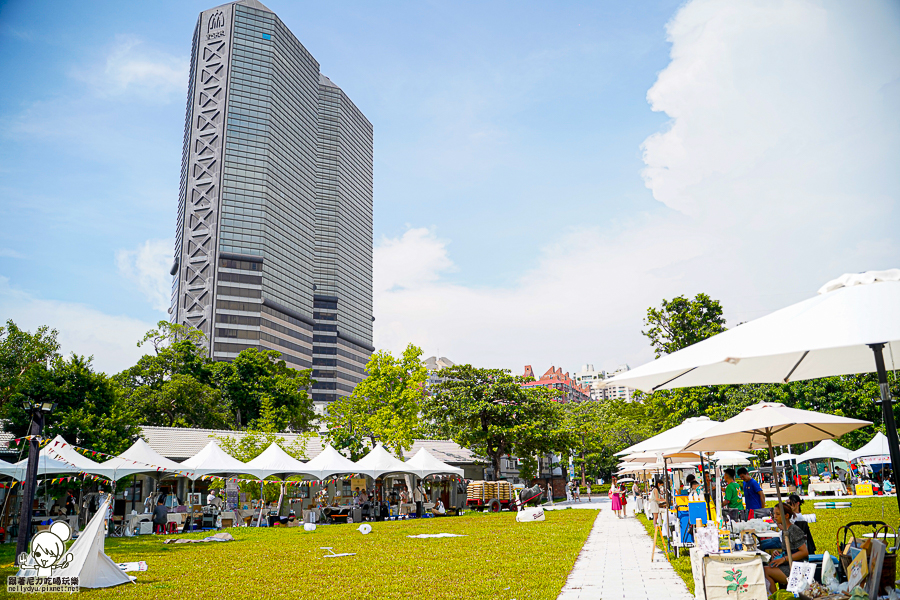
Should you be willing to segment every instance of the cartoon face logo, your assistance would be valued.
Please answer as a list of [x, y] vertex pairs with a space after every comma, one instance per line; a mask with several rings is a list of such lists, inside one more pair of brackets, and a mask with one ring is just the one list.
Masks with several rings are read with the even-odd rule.
[[39, 532], [32, 537], [30, 544], [31, 555], [22, 553], [19, 558], [19, 564], [24, 566], [37, 565], [37, 577], [47, 577], [51, 575], [54, 568], [66, 568], [74, 557], [71, 553], [65, 554], [65, 542], [71, 538], [71, 529], [66, 521], [57, 521], [52, 524], [49, 529]]

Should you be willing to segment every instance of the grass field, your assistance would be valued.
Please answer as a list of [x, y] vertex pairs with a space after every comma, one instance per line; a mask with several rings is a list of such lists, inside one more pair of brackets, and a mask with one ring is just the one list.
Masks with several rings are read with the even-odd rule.
[[[544, 522], [516, 524], [514, 512], [394, 522], [372, 523], [373, 532], [364, 536], [352, 525], [320, 526], [315, 532], [305, 533], [302, 528], [236, 528], [227, 530], [235, 537], [235, 542], [163, 545], [164, 536], [107, 539], [106, 552], [116, 562], [146, 560], [150, 570], [137, 574], [137, 584], [84, 592], [91, 597], [203, 599], [258, 598], [313, 598], [317, 600], [380, 599], [482, 599], [553, 600], [558, 596], [598, 513], [591, 510], [548, 511]], [[13, 575], [14, 544], [0, 546], [0, 576]], [[411, 539], [405, 536], [441, 532], [463, 534], [461, 538]], [[356, 552], [356, 556], [326, 559], [324, 547], [333, 547], [335, 553]], [[203, 533], [182, 537], [205, 537]]]
[[[859, 498], [851, 496], [840, 499], [842, 501], [851, 501], [852, 507], [848, 509], [814, 509], [814, 500], [807, 500], [803, 506], [803, 513], [816, 513], [817, 522], [809, 524], [811, 533], [816, 544], [817, 553], [821, 553], [827, 550], [832, 554], [836, 553], [837, 532], [840, 527], [851, 521], [882, 521], [894, 528], [900, 527], [900, 511], [895, 497], [887, 497]], [[689, 589], [693, 594], [694, 586], [689, 556], [685, 554], [674, 560], [670, 553], [670, 561], [675, 569], [685, 582]], [[641, 514], [639, 518], [652, 538], [653, 533], [652, 524]], [[858, 534], [870, 532], [871, 528], [859, 528]], [[769, 501], [766, 506], [774, 506], [776, 501]], [[830, 500], [820, 500], [825, 502]]]

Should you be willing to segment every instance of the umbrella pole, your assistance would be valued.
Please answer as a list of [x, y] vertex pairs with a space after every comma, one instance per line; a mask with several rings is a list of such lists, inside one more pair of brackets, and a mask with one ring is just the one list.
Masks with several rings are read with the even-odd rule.
[[[665, 513], [666, 517], [665, 523], [666, 531], [666, 544], [668, 549], [669, 543], [669, 537], [671, 534], [671, 529], [669, 523], [670, 514], [669, 511], [670, 507], [668, 501], [670, 488], [670, 484], [667, 466], [665, 457], [664, 460], [663, 469], [665, 481], [666, 495], [666, 509]], [[674, 490], [672, 490], [673, 505], [674, 503]], [[676, 552], [677, 554], [677, 547]]]
[[[884, 343], [869, 344], [873, 352], [875, 360], [877, 375], [880, 391], [883, 416], [888, 442], [891, 461], [891, 469], [897, 482], [897, 475], [900, 471], [900, 447], [898, 447], [897, 430], [893, 412], [891, 392], [888, 383], [883, 354]], [[900, 506], [900, 492], [897, 496], [898, 506]]]
[[786, 549], [788, 564], [792, 567], [792, 552], [788, 532], [788, 525], [785, 519], [785, 514], [781, 507], [783, 503], [780, 490], [779, 479], [776, 469], [775, 464], [774, 452], [771, 439], [771, 433], [767, 431], [766, 436], [771, 461], [773, 465], [774, 482], [776, 488], [776, 492], [783, 529], [783, 539]]
[[710, 497], [707, 474], [706, 470], [704, 466], [703, 454], [704, 453], [700, 452], [701, 477], [703, 477], [704, 491], [704, 498], [707, 508], [708, 520], [712, 521], [711, 509], [709, 503]]

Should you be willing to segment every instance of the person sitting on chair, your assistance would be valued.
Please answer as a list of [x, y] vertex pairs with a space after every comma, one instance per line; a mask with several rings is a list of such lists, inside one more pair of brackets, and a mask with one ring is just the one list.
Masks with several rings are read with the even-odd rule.
[[165, 529], [168, 521], [167, 517], [168, 511], [165, 505], [163, 497], [160, 497], [156, 506], [153, 512], [153, 517], [152, 521], [154, 525], [154, 533], [156, 534], [165, 533]]
[[[772, 515], [779, 529], [783, 532], [782, 537], [787, 537], [791, 551], [791, 557], [793, 561], [805, 561], [809, 555], [806, 535], [798, 525], [790, 523], [794, 513], [787, 503], [780, 503], [773, 508]], [[782, 554], [776, 558], [770, 560], [764, 571], [771, 594], [777, 590], [776, 584], [787, 585], [787, 580], [791, 567], [786, 555], [786, 547], [782, 541]], [[788, 526], [786, 532], [782, 520], [783, 514]]]

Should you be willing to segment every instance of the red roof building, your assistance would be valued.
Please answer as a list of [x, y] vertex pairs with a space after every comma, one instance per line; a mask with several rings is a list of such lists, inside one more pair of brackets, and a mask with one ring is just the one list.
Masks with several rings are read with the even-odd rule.
[[565, 401], [591, 401], [590, 389], [580, 385], [574, 380], [570, 376], [568, 372], [563, 373], [562, 369], [551, 366], [549, 370], [542, 375], [539, 379], [535, 377], [533, 369], [530, 365], [526, 365], [523, 376], [530, 380], [522, 386], [525, 387], [549, 387], [560, 390], [562, 393], [560, 400]]

